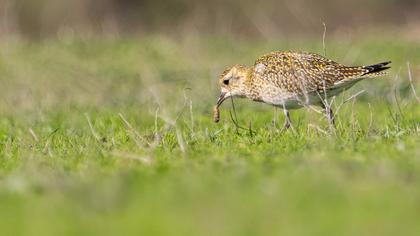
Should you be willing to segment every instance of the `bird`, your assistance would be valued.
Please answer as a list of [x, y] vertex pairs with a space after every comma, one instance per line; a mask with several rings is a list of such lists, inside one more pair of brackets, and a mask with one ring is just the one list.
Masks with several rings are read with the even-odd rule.
[[231, 97], [247, 98], [253, 101], [265, 103], [277, 107], [282, 108], [285, 116], [284, 129], [290, 128], [291, 124], [289, 110], [297, 109], [308, 106], [321, 106], [324, 110], [330, 124], [334, 125], [334, 114], [331, 108], [326, 101], [330, 98], [335, 96], [350, 88], [358, 82], [365, 79], [386, 75], [385, 70], [389, 69], [391, 61], [384, 62], [365, 66], [348, 66], [341, 64], [315, 53], [294, 51], [276, 51], [261, 56], [255, 61], [254, 65], [249, 67], [244, 65], [238, 64], [229, 67], [222, 72], [219, 78], [218, 82], [220, 86], [220, 94], [214, 107], [214, 121], [217, 122], [220, 120], [219, 108], [225, 100]]

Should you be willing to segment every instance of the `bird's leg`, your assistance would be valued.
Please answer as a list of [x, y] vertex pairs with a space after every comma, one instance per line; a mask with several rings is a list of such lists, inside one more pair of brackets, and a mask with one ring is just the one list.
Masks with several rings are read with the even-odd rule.
[[335, 127], [335, 119], [333, 111], [330, 107], [327, 111], [327, 117], [330, 124], [334, 127]]
[[284, 108], [283, 110], [284, 112], [285, 117], [285, 121], [283, 127], [280, 132], [281, 133], [282, 133], [288, 129], [290, 128], [295, 135], [297, 134], [296, 130], [293, 127], [291, 123], [291, 121], [288, 110]]
[[283, 127], [282, 131], [283, 130], [285, 130], [291, 127], [291, 122], [289, 112], [287, 109], [283, 109], [283, 110], [285, 117], [285, 121]]
[[330, 106], [326, 106], [326, 105], [322, 103], [322, 106], [325, 112], [330, 128], [330, 129], [335, 128], [335, 120], [333, 111], [331, 107]]
[[277, 126], [277, 121], [278, 113], [278, 109], [275, 107], [274, 106], [275, 111], [274, 109], [274, 114], [272, 122], [272, 126], [275, 127]]

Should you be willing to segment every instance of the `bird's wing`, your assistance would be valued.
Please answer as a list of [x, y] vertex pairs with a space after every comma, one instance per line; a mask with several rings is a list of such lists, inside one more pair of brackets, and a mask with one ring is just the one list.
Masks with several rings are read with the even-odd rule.
[[296, 93], [302, 93], [326, 90], [332, 89], [337, 82], [344, 80], [349, 80], [353, 78], [358, 78], [370, 72], [366, 67], [348, 67], [340, 64], [316, 54], [303, 52], [275, 52], [273, 53], [267, 54], [257, 59], [254, 66], [255, 76], [261, 76], [277, 86], [289, 92]]

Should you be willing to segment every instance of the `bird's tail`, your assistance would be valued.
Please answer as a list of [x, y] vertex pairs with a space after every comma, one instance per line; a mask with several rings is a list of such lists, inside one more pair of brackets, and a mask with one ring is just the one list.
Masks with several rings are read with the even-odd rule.
[[372, 65], [366, 66], [361, 67], [367, 71], [362, 75], [366, 75], [370, 77], [380, 76], [388, 73], [383, 71], [386, 70], [390, 68], [390, 66], [386, 66], [392, 62], [390, 61], [386, 61], [388, 62], [384, 62]]

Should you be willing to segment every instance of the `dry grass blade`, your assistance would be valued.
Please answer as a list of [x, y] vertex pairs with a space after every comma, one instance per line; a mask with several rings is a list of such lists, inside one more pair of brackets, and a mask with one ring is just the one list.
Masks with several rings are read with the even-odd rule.
[[175, 130], [178, 144], [180, 149], [182, 153], [185, 153], [186, 149], [186, 145], [181, 131], [177, 126], [175, 129]]
[[39, 142], [39, 140], [36, 134], [31, 127], [30, 129], [29, 127], [29, 132], [33, 138], [36, 142]]
[[85, 117], [88, 123], [92, 136], [99, 142], [100, 142], [100, 137], [96, 132], [94, 129], [94, 128], [91, 122], [90, 118], [87, 113], [85, 113]]
[[324, 30], [323, 33], [322, 41], [323, 47], [324, 56], [326, 57], [327, 55], [325, 40], [326, 37], [327, 27], [325, 22], [322, 22]]
[[369, 133], [371, 129], [373, 122], [373, 117], [372, 108], [370, 103], [368, 103], [368, 104], [370, 115], [369, 123], [367, 131]]
[[420, 99], [417, 95], [413, 81], [412, 76], [411, 70], [410, 68], [410, 64], [411, 63], [407, 62], [408, 76], [410, 84], [410, 86], [414, 95], [414, 96], [416, 99], [418, 103], [420, 103]]
[[120, 112], [119, 115], [119, 116], [121, 119], [129, 129], [130, 132], [134, 135], [136, 143], [140, 146], [142, 146], [140, 142], [144, 143], [150, 146], [150, 143], [141, 136], [133, 127], [125, 118]]
[[337, 115], [338, 113], [344, 104], [354, 99], [366, 91], [364, 90], [362, 90], [354, 94], [340, 103], [337, 107], [336, 112]]
[[330, 134], [326, 131], [320, 128], [320, 127], [313, 124], [308, 124], [308, 127], [312, 128], [326, 135], [328, 135]]
[[156, 147], [161, 141], [161, 135], [159, 134], [158, 127], [158, 120], [159, 108], [158, 106], [155, 112], [154, 125], [154, 141], [152, 145], [150, 146], [152, 147]]

